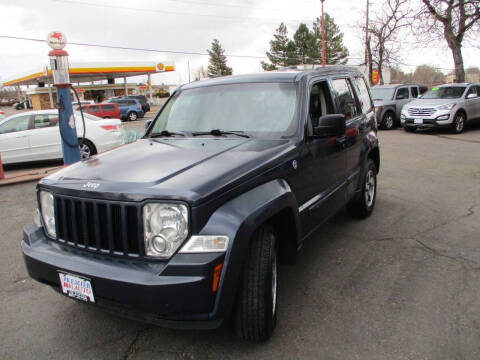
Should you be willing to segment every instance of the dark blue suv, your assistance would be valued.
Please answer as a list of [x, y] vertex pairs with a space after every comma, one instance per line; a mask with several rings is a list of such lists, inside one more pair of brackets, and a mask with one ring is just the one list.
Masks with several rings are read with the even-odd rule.
[[345, 67], [333, 66], [316, 70], [275, 72], [217, 78], [182, 86], [174, 93], [149, 125], [145, 135], [137, 141], [63, 169], [42, 179], [37, 187], [38, 209], [36, 222], [24, 227], [22, 248], [29, 275], [69, 297], [113, 311], [117, 314], [170, 327], [213, 329], [232, 316], [235, 332], [244, 339], [265, 340], [272, 335], [277, 319], [278, 266], [292, 264], [303, 244], [316, 229], [344, 207], [355, 217], [366, 218], [372, 213], [375, 204], [380, 157], [374, 106], [366, 80], [358, 70]]
[[143, 111], [141, 102], [139, 100], [131, 98], [115, 98], [105, 101], [111, 103], [116, 103], [119, 108], [122, 120], [126, 120], [133, 121], [137, 120], [137, 118], [142, 118], [144, 115], [144, 111]]

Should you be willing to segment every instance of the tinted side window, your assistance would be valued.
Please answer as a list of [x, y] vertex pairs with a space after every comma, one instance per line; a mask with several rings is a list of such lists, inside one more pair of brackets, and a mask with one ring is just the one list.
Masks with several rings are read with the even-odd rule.
[[34, 128], [36, 129], [55, 126], [58, 124], [58, 115], [53, 115], [41, 114], [39, 115], [35, 115], [34, 118]]
[[115, 111], [115, 106], [111, 105], [102, 105], [103, 111]]
[[471, 86], [471, 87], [468, 92], [466, 96], [470, 95], [471, 94], [475, 94], [477, 98], [479, 96], [478, 89], [478, 87], [476, 86]]
[[418, 88], [416, 87], [411, 87], [410, 90], [411, 90], [411, 94], [413, 98], [417, 98], [418, 96]]
[[100, 112], [100, 107], [96, 105], [94, 106], [89, 106], [88, 111], [93, 113], [97, 113]]
[[371, 99], [369, 91], [366, 83], [364, 79], [360, 77], [356, 77], [355, 82], [359, 91], [358, 95], [359, 97], [361, 107], [364, 114], [368, 113], [373, 107], [373, 103]]
[[358, 112], [351, 86], [347, 79], [336, 79], [332, 81], [332, 86], [335, 93], [339, 101], [340, 107], [340, 113], [344, 114], [347, 120], [352, 118], [358, 115]]
[[397, 100], [408, 99], [409, 95], [408, 88], [404, 87], [405, 88], [399, 88], [397, 91], [396, 98]]
[[29, 129], [30, 116], [20, 116], [2, 124], [0, 127], [0, 134], [10, 133], [15, 132], [24, 131]]
[[137, 104], [136, 101], [132, 100], [128, 100], [127, 102], [126, 100], [126, 105], [133, 105]]

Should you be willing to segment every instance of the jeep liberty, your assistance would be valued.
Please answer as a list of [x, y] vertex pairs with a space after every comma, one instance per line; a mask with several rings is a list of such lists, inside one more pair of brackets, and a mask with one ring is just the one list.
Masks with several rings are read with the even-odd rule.
[[136, 142], [74, 164], [41, 180], [37, 186], [38, 208], [36, 220], [25, 226], [21, 244], [28, 273], [31, 277], [76, 300], [98, 306], [119, 315], [168, 327], [214, 329], [231, 318], [234, 331], [243, 339], [266, 340], [273, 334], [277, 317], [277, 271], [279, 265], [293, 264], [303, 242], [324, 222], [346, 206], [351, 215], [361, 218], [369, 216], [374, 208], [380, 160], [374, 105], [364, 76], [356, 69], [340, 66], [333, 66], [309, 71], [281, 71], [219, 78], [183, 85], [171, 96], [148, 127], [144, 136]]

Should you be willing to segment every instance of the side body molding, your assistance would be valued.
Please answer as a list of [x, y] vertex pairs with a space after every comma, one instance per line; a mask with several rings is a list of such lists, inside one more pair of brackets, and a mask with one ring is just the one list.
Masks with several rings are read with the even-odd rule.
[[234, 304], [236, 293], [241, 275], [244, 261], [253, 234], [258, 227], [269, 219], [283, 210], [290, 208], [295, 219], [296, 231], [296, 245], [293, 249], [296, 251], [300, 240], [300, 226], [297, 201], [287, 182], [282, 179], [276, 179], [258, 186], [225, 203], [215, 211], [199, 234], [208, 235], [227, 235], [230, 240], [225, 259], [216, 300], [211, 317], [228, 317]]

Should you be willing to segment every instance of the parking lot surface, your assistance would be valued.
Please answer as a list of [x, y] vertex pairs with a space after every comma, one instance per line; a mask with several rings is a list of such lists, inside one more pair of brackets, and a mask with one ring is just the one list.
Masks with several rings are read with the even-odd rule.
[[278, 327], [271, 340], [264, 343], [250, 343], [239, 340], [226, 329], [211, 331], [183, 331], [164, 329], [116, 317], [59, 295], [47, 287], [28, 278], [23, 262], [20, 247], [22, 226], [32, 219], [35, 207], [35, 183], [28, 183], [0, 188], [0, 241], [3, 247], [0, 264], [0, 295], [1, 301], [0, 358], [127, 359], [388, 359], [480, 359], [480, 125], [460, 135], [438, 132], [406, 133], [402, 130], [380, 131], [381, 151], [381, 169], [376, 207], [372, 216], [365, 221], [352, 220], [343, 212], [327, 223], [306, 242], [295, 266], [282, 268], [279, 275]]

